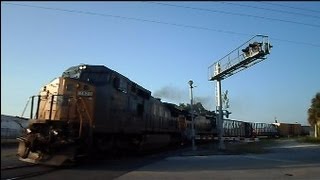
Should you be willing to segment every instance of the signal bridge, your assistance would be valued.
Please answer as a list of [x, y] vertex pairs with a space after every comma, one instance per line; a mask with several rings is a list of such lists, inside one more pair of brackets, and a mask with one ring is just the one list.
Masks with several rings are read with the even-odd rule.
[[222, 106], [221, 85], [221, 81], [231, 76], [236, 73], [241, 71], [249, 67], [266, 59], [266, 56], [269, 54], [272, 47], [269, 41], [268, 36], [262, 35], [257, 35], [252, 38], [228, 54], [213, 64], [208, 68], [209, 77], [209, 81], [217, 80], [216, 87], [216, 101], [217, 105], [216, 108], [218, 112], [218, 122], [217, 126], [219, 130], [219, 141], [220, 139], [219, 148], [221, 149], [225, 149], [222, 138], [223, 134], [223, 115]]

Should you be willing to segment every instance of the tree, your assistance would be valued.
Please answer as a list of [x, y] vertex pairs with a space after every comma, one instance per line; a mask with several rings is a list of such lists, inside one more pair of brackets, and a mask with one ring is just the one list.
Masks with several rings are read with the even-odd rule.
[[320, 92], [317, 92], [317, 93], [313, 99], [311, 101], [311, 105], [309, 109], [308, 110], [308, 121], [310, 125], [315, 127], [315, 137], [319, 137], [320, 131]]
[[[196, 102], [198, 103], [193, 104], [193, 109], [196, 114], [201, 115], [209, 115], [214, 116], [215, 114], [215, 112], [213, 111], [206, 110], [200, 102]], [[191, 110], [191, 105], [189, 104], [180, 103], [179, 106], [182, 110], [189, 111]]]

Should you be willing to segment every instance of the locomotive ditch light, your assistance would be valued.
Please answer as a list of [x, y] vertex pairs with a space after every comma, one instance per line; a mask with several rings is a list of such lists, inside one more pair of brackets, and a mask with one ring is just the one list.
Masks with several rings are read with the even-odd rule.
[[32, 132], [31, 131], [28, 127], [26, 130], [26, 131], [28, 134]]
[[58, 132], [55, 130], [53, 130], [54, 135], [58, 135]]

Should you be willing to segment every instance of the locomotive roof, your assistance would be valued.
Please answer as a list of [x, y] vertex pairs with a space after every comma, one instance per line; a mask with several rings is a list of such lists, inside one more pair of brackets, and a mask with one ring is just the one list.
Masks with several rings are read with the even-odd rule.
[[78, 74], [82, 72], [86, 72], [101, 73], [106, 73], [110, 72], [115, 74], [135, 84], [137, 88], [138, 88], [150, 95], [151, 95], [151, 92], [148, 90], [144, 88], [128, 78], [114, 70], [111, 69], [103, 65], [93, 65], [85, 64], [81, 64], [79, 65], [73, 66], [69, 68], [63, 72], [62, 77], [67, 77], [76, 78], [80, 78], [72, 75], [77, 74]]
[[[108, 72], [112, 71], [112, 70], [103, 65], [93, 65], [83, 64], [79, 64], [81, 65], [73, 66], [64, 71], [62, 75], [64, 78], [64, 76], [68, 76], [68, 74], [75, 73], [82, 71], [91, 72]], [[83, 68], [84, 67], [86, 68]]]

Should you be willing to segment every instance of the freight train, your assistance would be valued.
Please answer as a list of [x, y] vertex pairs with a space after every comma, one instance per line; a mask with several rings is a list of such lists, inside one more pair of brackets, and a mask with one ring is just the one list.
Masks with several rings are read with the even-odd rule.
[[[192, 138], [192, 117], [190, 112], [174, 104], [163, 102], [158, 98], [151, 96], [151, 92], [117, 72], [102, 65], [78, 65], [69, 68], [63, 72], [61, 76], [42, 87], [39, 94], [31, 97], [31, 107], [29, 124], [22, 136], [18, 137], [19, 145], [17, 154], [20, 160], [31, 163], [53, 165], [57, 166], [74, 162], [80, 157], [102, 152], [112, 154], [120, 150], [143, 150], [159, 148], [171, 144], [182, 144], [190, 142]], [[253, 123], [224, 119], [224, 135], [231, 137], [250, 137], [264, 134], [273, 137], [277, 132], [271, 124], [258, 125]], [[216, 123], [217, 115], [214, 111], [210, 114], [193, 115], [197, 140], [213, 140], [218, 134]]]
[[[75, 161], [78, 157], [87, 155], [96, 151], [103, 152], [111, 152], [120, 149], [140, 149], [155, 148], [172, 143], [182, 143], [191, 137], [190, 124], [191, 118], [190, 113], [180, 109], [176, 105], [169, 103], [164, 103], [159, 99], [151, 96], [151, 92], [117, 72], [102, 65], [80, 65], [71, 67], [64, 71], [61, 77], [55, 79], [41, 89], [39, 95], [32, 96], [29, 125], [24, 135], [18, 138], [19, 142], [18, 153], [19, 159], [23, 161], [42, 164], [57, 165]], [[195, 128], [199, 134], [211, 136], [216, 136], [216, 126], [215, 117], [203, 116], [196, 118]]]

